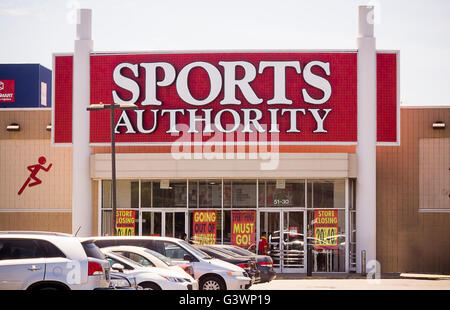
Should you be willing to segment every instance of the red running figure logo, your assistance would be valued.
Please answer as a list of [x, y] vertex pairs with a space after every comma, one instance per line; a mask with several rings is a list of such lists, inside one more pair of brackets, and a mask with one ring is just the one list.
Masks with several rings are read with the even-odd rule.
[[[24, 190], [27, 186], [30, 187], [38, 185], [42, 183], [42, 181], [36, 176], [37, 174], [41, 169], [47, 172], [49, 171], [52, 165], [50, 163], [46, 169], [43, 165], [46, 163], [46, 158], [42, 155], [38, 160], [38, 164], [28, 166], [27, 168], [31, 173], [21, 188], [18, 193], [18, 195], [21, 195]], [[31, 180], [35, 181], [31, 183], [30, 182]]]

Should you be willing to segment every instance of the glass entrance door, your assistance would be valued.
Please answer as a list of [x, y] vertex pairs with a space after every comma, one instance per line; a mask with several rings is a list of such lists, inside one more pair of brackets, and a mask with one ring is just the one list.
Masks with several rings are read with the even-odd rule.
[[281, 215], [279, 211], [273, 212], [260, 212], [260, 236], [264, 232], [266, 236], [268, 245], [268, 251], [266, 254], [271, 256], [273, 260], [274, 267], [278, 272], [281, 268], [281, 256], [282, 254], [280, 238], [280, 231]]
[[306, 264], [305, 257], [305, 247], [304, 238], [305, 234], [304, 215], [304, 211], [260, 211], [259, 221], [260, 233], [265, 232], [267, 237], [268, 245], [268, 253], [272, 258], [274, 263], [274, 267], [277, 272], [304, 272]]
[[168, 211], [142, 211], [141, 221], [142, 227], [142, 236], [164, 236], [171, 237], [180, 238], [182, 234], [186, 232], [186, 212]]
[[185, 223], [186, 223], [185, 219], [186, 213], [184, 212], [165, 212], [165, 225], [164, 236], [168, 237], [181, 238], [182, 234], [185, 233], [186, 227]]
[[283, 252], [282, 267], [282, 272], [302, 272], [305, 267], [305, 246], [304, 242], [305, 238], [304, 223], [304, 212], [300, 211], [285, 211], [282, 212], [283, 232], [283, 236], [281, 242]]

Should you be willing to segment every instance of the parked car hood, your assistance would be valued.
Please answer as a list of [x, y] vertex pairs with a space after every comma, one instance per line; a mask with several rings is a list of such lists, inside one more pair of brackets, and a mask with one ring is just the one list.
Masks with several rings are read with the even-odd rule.
[[146, 267], [139, 269], [139, 270], [151, 273], [154, 273], [163, 276], [168, 277], [187, 278], [191, 280], [193, 280], [193, 278], [183, 270], [180, 271], [176, 270], [163, 268], [153, 267]]
[[244, 272], [245, 270], [235, 265], [216, 258], [213, 258], [208, 260], [208, 262], [212, 265], [210, 266], [216, 267], [221, 269], [225, 269], [229, 271], [240, 271]]

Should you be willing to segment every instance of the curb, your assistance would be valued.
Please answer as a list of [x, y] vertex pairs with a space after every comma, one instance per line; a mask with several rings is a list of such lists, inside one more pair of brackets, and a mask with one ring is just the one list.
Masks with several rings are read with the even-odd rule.
[[444, 275], [426, 274], [413, 274], [403, 273], [399, 275], [402, 278], [414, 279], [423, 280], [450, 280], [450, 275]]

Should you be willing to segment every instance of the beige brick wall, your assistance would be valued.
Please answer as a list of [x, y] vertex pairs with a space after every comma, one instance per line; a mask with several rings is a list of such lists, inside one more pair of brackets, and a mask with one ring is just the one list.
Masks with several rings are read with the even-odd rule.
[[[50, 140], [0, 140], [0, 209], [15, 210], [44, 209], [71, 209], [72, 173], [72, 152], [70, 147], [51, 147]], [[48, 162], [43, 166], [47, 167], [51, 162], [52, 166], [48, 172], [42, 170], [38, 172], [37, 176], [43, 183], [32, 187], [26, 187], [22, 194], [18, 195], [20, 189], [30, 174], [26, 166], [37, 164], [40, 156], [44, 156]]]
[[68, 233], [72, 233], [72, 220], [71, 213], [65, 212], [55, 212], [51, 213], [47, 212], [20, 212], [16, 213], [8, 212], [0, 212], [0, 230], [20, 230], [43, 231], [48, 231]]
[[[0, 112], [0, 230], [25, 230], [54, 231], [71, 233], [72, 175], [72, 151], [70, 147], [51, 147], [51, 133], [45, 129], [51, 122], [51, 109], [45, 109], [17, 110], [3, 109]], [[47, 161], [44, 167], [51, 163], [53, 167], [47, 172], [42, 170], [38, 172], [37, 176], [43, 183], [32, 187], [26, 187], [22, 194], [18, 195], [20, 189], [30, 174], [26, 166], [37, 164], [40, 156], [44, 156]], [[18, 123], [21, 131], [15, 132], [6, 132], [6, 126], [12, 123]]]

